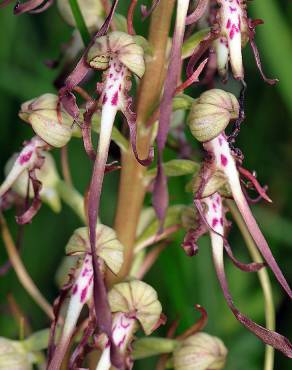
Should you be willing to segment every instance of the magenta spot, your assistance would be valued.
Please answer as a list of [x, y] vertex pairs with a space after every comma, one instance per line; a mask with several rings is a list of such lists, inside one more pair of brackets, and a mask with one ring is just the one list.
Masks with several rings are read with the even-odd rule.
[[230, 39], [232, 40], [233, 38], [235, 33], [234, 28], [232, 28], [229, 34]]
[[221, 226], [223, 226], [223, 218], [221, 216], [220, 221]]
[[232, 13], [237, 11], [237, 9], [238, 8], [234, 7], [229, 6], [229, 8]]
[[231, 20], [229, 18], [226, 25], [227, 29], [230, 28], [231, 24]]
[[86, 299], [87, 291], [88, 287], [87, 286], [83, 289], [82, 290], [80, 298], [82, 304], [83, 302], [84, 304], [85, 297]]
[[125, 333], [123, 337], [118, 344], [118, 347], [122, 347], [120, 346], [125, 342], [126, 336], [126, 335]]
[[220, 198], [221, 197], [217, 196], [216, 201], [219, 206], [220, 203]]
[[105, 104], [106, 103], [108, 99], [106, 94], [104, 94], [102, 102], [102, 104]]
[[73, 287], [72, 294], [75, 295], [76, 294], [78, 289], [78, 285], [76, 283]]
[[20, 155], [19, 159], [19, 163], [22, 165], [29, 161], [33, 153], [33, 151], [31, 151], [25, 154]]
[[220, 159], [221, 157], [221, 164], [225, 167], [227, 165], [228, 161], [227, 157], [225, 155], [221, 154]]
[[216, 213], [217, 207], [215, 203], [212, 203], [212, 204], [213, 209]]
[[119, 91], [121, 91], [121, 83], [119, 86]]
[[83, 277], [86, 276], [89, 271], [89, 269], [87, 268], [85, 268], [82, 274]]
[[111, 102], [112, 105], [115, 106], [117, 105], [118, 101], [118, 91], [116, 91], [113, 96]]
[[111, 72], [109, 76], [111, 79], [113, 75]]
[[215, 217], [212, 221], [212, 226], [213, 228], [217, 226], [216, 225], [218, 224], [218, 219], [216, 218]]

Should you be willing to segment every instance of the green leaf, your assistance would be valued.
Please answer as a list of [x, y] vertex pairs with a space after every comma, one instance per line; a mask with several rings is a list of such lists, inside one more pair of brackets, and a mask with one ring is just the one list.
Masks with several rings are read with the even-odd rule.
[[86, 46], [89, 44], [90, 40], [90, 34], [88, 30], [84, 19], [82, 14], [78, 3], [77, 0], [69, 0], [70, 6], [78, 29], [82, 38], [85, 47]]
[[165, 353], [170, 353], [174, 351], [174, 350], [179, 344], [177, 340], [155, 337], [151, 337], [147, 338], [143, 338], [136, 340], [133, 344], [133, 357], [135, 360], [157, 355]]
[[25, 347], [28, 351], [33, 352], [43, 350], [47, 348], [48, 346], [49, 336], [50, 330], [48, 329], [44, 329], [34, 333], [22, 342]]
[[[188, 207], [184, 205], [175, 205], [170, 207], [169, 207], [167, 211], [164, 223], [164, 228], [168, 228], [172, 226], [181, 224], [182, 222], [182, 217], [183, 211]], [[150, 238], [155, 236], [157, 234], [160, 224], [154, 212], [152, 223], [151, 221], [141, 234], [136, 243], [136, 247], [138, 247], [141, 243]]]
[[183, 43], [182, 50], [182, 58], [184, 59], [190, 57], [193, 53], [193, 52], [199, 44], [207, 35], [210, 31], [210, 28], [206, 28], [197, 32], [190, 37]]
[[[181, 176], [196, 173], [199, 169], [199, 164], [195, 162], [190, 160], [179, 159], [175, 159], [167, 162], [163, 163], [163, 167], [165, 172], [165, 175], [169, 177]], [[157, 172], [157, 168], [152, 168], [146, 172], [146, 177], [151, 177], [151, 178], [155, 176]]]

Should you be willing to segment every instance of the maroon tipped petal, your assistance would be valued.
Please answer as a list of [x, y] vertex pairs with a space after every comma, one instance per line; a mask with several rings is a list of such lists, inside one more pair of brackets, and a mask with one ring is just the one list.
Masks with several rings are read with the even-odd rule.
[[228, 255], [228, 256], [234, 264], [237, 267], [241, 270], [245, 272], [256, 272], [260, 270], [261, 268], [265, 267], [265, 263], [259, 263], [255, 262], [249, 263], [243, 263], [236, 259], [236, 258], [233, 254], [232, 250], [227, 240], [224, 240], [224, 247]]
[[256, 62], [258, 69], [264, 81], [271, 85], [277, 84], [276, 83], [280, 80], [276, 79], [270, 79], [266, 77], [263, 71], [260, 57], [259, 52], [256, 45], [254, 38], [255, 38], [255, 27], [258, 25], [264, 23], [260, 20], [256, 20], [255, 22], [249, 21], [249, 35], [250, 43]]
[[238, 321], [253, 333], [266, 344], [270, 345], [281, 352], [288, 357], [292, 359], [292, 346], [289, 340], [285, 337], [276, 332], [267, 329], [257, 324], [244, 315], [236, 308], [234, 304], [229, 290], [224, 268], [223, 258], [219, 260], [215, 251], [215, 245], [213, 251], [214, 261], [217, 274], [224, 296], [229, 307]]
[[25, 12], [29, 12], [35, 9], [41, 5], [46, 1], [42, 0], [30, 0], [23, 3], [21, 3], [18, 0], [14, 8], [14, 13], [15, 15], [19, 15], [25, 13]]

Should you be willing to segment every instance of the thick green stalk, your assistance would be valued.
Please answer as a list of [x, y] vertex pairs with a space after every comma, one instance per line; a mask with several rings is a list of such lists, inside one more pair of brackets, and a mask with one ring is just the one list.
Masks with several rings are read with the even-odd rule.
[[[275, 330], [275, 311], [273, 299], [271, 283], [269, 277], [268, 273], [266, 268], [262, 268], [261, 270], [257, 272], [263, 292], [265, 304], [265, 310], [266, 328], [273, 331]], [[247, 247], [251, 256], [254, 261], [259, 263], [263, 262], [262, 258], [247, 228], [245, 223], [242, 218], [233, 200], [226, 200], [226, 202], [234, 219], [237, 224], [244, 239]], [[268, 345], [266, 345], [264, 370], [272, 370], [274, 366], [274, 348]]]
[[[152, 48], [152, 58], [149, 59], [146, 65], [146, 70], [138, 92], [137, 107], [137, 123], [138, 127], [137, 144], [140, 157], [144, 158], [148, 155], [149, 147], [151, 144], [152, 128], [147, 128], [146, 123], [153, 110], [159, 100], [166, 70], [166, 59], [165, 59], [172, 14], [174, 5], [174, 0], [161, 0], [159, 4], [152, 15], [148, 40]], [[118, 203], [115, 220], [115, 227], [119, 239], [125, 247], [124, 264], [118, 278], [120, 279], [127, 275], [131, 266], [133, 255], [133, 251], [136, 234], [137, 225], [146, 191], [143, 180], [145, 172], [145, 168], [138, 163], [130, 146], [128, 151], [122, 154], [122, 166], [120, 180]], [[108, 276], [108, 283], [111, 284], [118, 279], [109, 273]]]

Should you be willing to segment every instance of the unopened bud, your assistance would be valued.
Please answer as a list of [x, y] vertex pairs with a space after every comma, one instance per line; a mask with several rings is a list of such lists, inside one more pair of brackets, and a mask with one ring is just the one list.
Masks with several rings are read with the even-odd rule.
[[184, 340], [179, 348], [174, 351], [174, 370], [220, 370], [224, 368], [226, 358], [227, 354], [227, 350], [223, 343], [219, 338], [211, 336], [202, 332], [196, 334], [191, 336]]
[[26, 102], [21, 105], [21, 109], [19, 113], [20, 118], [31, 124], [32, 128], [39, 137], [51, 146], [59, 148], [67, 144], [71, 138], [72, 134], [72, 127], [74, 120], [65, 110], [60, 107], [60, 112], [58, 112], [58, 96], [53, 94], [44, 94], [44, 95]]
[[219, 135], [227, 126], [231, 120], [238, 118], [239, 112], [239, 104], [235, 96], [232, 94], [220, 89], [211, 89], [201, 94], [201, 96], [193, 103], [188, 120], [191, 132], [196, 139], [201, 142], [210, 141]]

